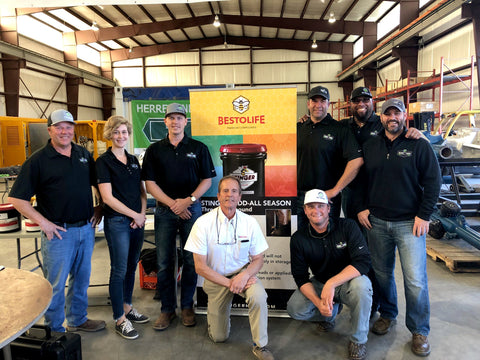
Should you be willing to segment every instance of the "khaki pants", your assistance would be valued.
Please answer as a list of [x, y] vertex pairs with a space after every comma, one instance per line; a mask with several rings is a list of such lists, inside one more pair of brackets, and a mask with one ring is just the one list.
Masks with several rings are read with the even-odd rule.
[[[203, 289], [208, 296], [207, 320], [209, 335], [214, 342], [223, 342], [228, 339], [230, 331], [230, 314], [231, 306], [234, 294], [227, 288], [209, 281], [205, 279]], [[255, 345], [262, 347], [266, 346], [268, 342], [268, 335], [267, 331], [268, 323], [267, 294], [261, 282], [258, 279], [257, 282], [240, 295], [245, 299], [249, 309], [249, 319], [252, 336]]]

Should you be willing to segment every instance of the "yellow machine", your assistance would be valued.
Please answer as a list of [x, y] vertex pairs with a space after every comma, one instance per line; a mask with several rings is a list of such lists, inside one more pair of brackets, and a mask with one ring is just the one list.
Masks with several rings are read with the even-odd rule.
[[[1, 139], [0, 150], [0, 167], [4, 167], [20, 165], [34, 152], [43, 146], [49, 138], [46, 119], [23, 118], [19, 117], [0, 116], [0, 135]], [[107, 149], [111, 145], [111, 141], [107, 141], [103, 136], [103, 132], [106, 121], [100, 120], [81, 120], [76, 121], [74, 141], [79, 144], [87, 148], [92, 154], [95, 159]]]

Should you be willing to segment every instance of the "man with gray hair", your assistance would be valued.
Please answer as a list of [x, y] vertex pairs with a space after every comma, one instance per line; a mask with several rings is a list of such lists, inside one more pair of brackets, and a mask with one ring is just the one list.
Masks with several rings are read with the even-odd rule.
[[[87, 314], [88, 301], [87, 290], [89, 285], [91, 268], [91, 259], [94, 247], [95, 226], [102, 218], [101, 206], [93, 207], [92, 188], [98, 196], [94, 159], [90, 153], [84, 148], [72, 142], [74, 135], [75, 122], [71, 113], [63, 109], [52, 111], [47, 122], [50, 141], [26, 160], [11, 190], [8, 200], [19, 212], [39, 225], [41, 229], [43, 268], [46, 279], [52, 284], [53, 290], [52, 300], [45, 314], [45, 323], [55, 332], [65, 332], [63, 324], [66, 317], [68, 331], [99, 331], [106, 327], [105, 321], [88, 319]], [[37, 207], [33, 207], [30, 201], [33, 195], [36, 195]], [[65, 297], [65, 285], [68, 279], [67, 295]]]
[[218, 187], [218, 195], [219, 207], [200, 217], [194, 225], [184, 249], [193, 252], [196, 272], [204, 278], [203, 288], [208, 297], [207, 318], [209, 337], [215, 342], [223, 342], [229, 337], [230, 329], [230, 311], [233, 298], [235, 294], [244, 297], [248, 305], [250, 326], [254, 345], [252, 349], [254, 355], [261, 360], [274, 360], [273, 355], [267, 347], [268, 339], [267, 327], [268, 323], [267, 294], [261, 282], [257, 279], [256, 275], [263, 265], [264, 253], [268, 245], [257, 221], [252, 217], [237, 209], [237, 205], [241, 198], [241, 185], [238, 179], [231, 175], [221, 178]]

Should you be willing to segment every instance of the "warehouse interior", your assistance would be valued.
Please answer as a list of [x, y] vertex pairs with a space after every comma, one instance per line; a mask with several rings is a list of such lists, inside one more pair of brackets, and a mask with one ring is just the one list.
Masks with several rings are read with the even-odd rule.
[[[441, 197], [458, 203], [471, 228], [480, 232], [480, 155], [480, 139], [469, 137], [480, 115], [479, 70], [480, 42], [480, 0], [235, 0], [203, 1], [121, 0], [77, 1], [45, 0], [38, 4], [24, 0], [4, 0], [0, 6], [0, 168], [7, 169], [0, 182], [3, 204], [15, 179], [14, 171], [47, 140], [46, 119], [53, 110], [66, 109], [78, 120], [76, 139], [97, 157], [111, 144], [102, 137], [103, 121], [113, 114], [131, 118], [131, 94], [144, 88], [163, 95], [169, 89], [295, 87], [297, 92], [297, 119], [306, 113], [307, 94], [311, 88], [320, 85], [329, 88], [331, 98], [329, 111], [337, 121], [350, 116], [348, 103], [352, 90], [359, 86], [369, 87], [378, 113], [385, 99], [400, 98], [406, 105], [411, 126], [425, 113], [429, 114], [431, 134], [459, 134], [460, 140], [450, 140], [453, 153], [444, 155], [462, 158], [461, 164], [442, 166], [444, 176]], [[232, 316], [232, 334], [226, 344], [214, 344], [208, 339], [205, 313], [199, 315], [197, 327], [185, 328], [177, 318], [166, 332], [153, 331], [150, 323], [138, 326], [140, 339], [128, 342], [116, 335], [108, 298], [108, 248], [104, 237], [96, 240], [92, 264], [91, 286], [89, 290], [89, 317], [107, 320], [107, 330], [97, 333], [82, 333], [83, 359], [124, 359], [133, 357], [172, 359], [253, 359], [248, 319], [243, 316]], [[432, 248], [427, 259], [431, 308], [431, 359], [478, 359], [480, 328], [480, 250], [460, 239], [453, 239], [447, 257], [437, 248]], [[314, 325], [290, 319], [286, 314], [269, 317], [269, 346], [277, 359], [344, 359], [347, 355], [348, 308], [338, 318], [334, 333], [319, 333]], [[405, 326], [405, 306], [400, 265], [397, 259], [396, 273], [400, 314], [392, 332], [386, 336], [369, 335], [368, 359], [416, 359], [409, 346], [410, 334]], [[42, 273], [35, 254], [20, 261], [21, 255], [35, 252], [37, 244], [31, 239], [18, 240], [3, 233], [0, 265]], [[134, 306], [154, 320], [160, 313], [160, 303], [152, 299], [154, 291], [141, 288], [138, 276], [134, 294]], [[473, 145], [461, 148], [466, 137]]]

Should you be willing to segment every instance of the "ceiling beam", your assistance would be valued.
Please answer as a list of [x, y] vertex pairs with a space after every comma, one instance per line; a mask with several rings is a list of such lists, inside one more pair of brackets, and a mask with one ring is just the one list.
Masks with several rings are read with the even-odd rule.
[[[225, 37], [219, 35], [219, 37], [155, 45], [140, 47], [134, 47], [131, 52], [127, 49], [110, 50], [110, 57], [112, 62], [158, 55], [179, 52], [183, 52], [195, 49], [220, 45], [224, 45]], [[313, 52], [311, 46], [312, 42], [309, 40], [285, 40], [265, 38], [251, 38], [226, 36], [226, 40], [229, 45], [241, 45], [253, 47], [261, 47], [269, 49], [283, 49], [304, 51]], [[335, 42], [319, 41], [314, 52], [330, 53], [337, 54], [342, 54], [343, 48], [343, 43]]]
[[93, 81], [100, 84], [112, 87], [116, 85], [115, 81], [103, 77], [88, 71], [80, 69], [76, 67], [35, 52], [0, 40], [0, 53], [17, 57], [38, 65], [44, 66], [48, 68], [64, 72], [67, 74], [74, 75], [87, 80]]
[[[205, 16], [191, 17], [165, 21], [104, 28], [97, 30], [89, 30], [75, 31], [75, 35], [77, 44], [83, 44], [149, 34], [205, 25], [212, 25], [215, 15], [209, 15]], [[332, 24], [324, 20], [283, 18], [271, 17], [249, 16], [223, 15], [219, 15], [220, 21], [225, 24], [258, 26], [265, 27], [301, 30], [319, 32], [328, 32], [363, 36], [364, 28], [363, 22], [349, 21], [337, 21]]]

